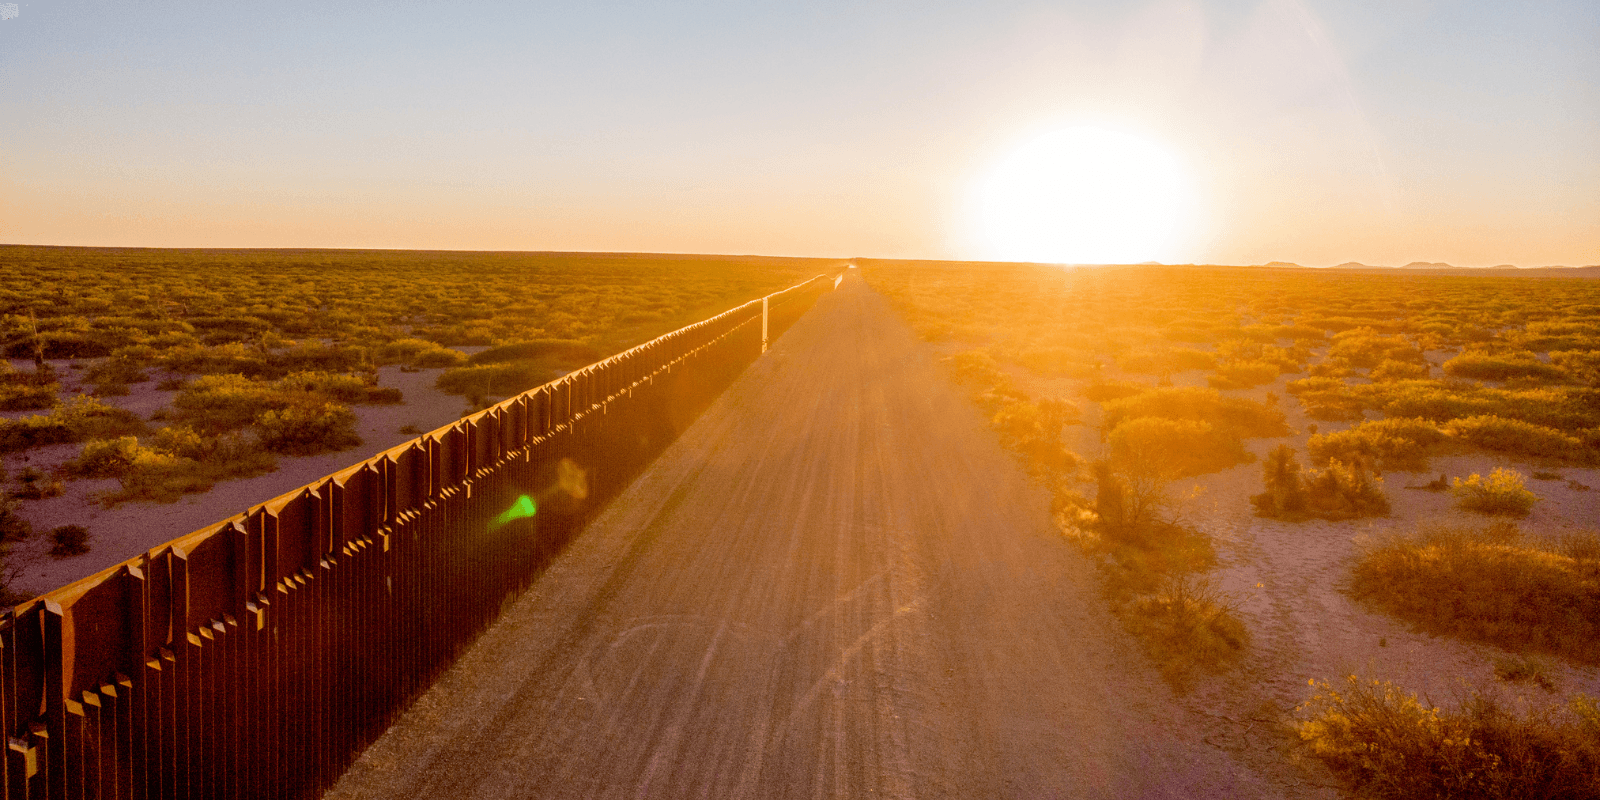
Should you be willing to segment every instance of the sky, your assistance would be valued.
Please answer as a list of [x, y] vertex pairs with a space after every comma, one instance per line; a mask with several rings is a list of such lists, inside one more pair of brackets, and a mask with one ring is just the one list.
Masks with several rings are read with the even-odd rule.
[[[1030, 210], [1031, 194], [997, 207], [987, 200], [997, 169], [1041, 176], [1076, 209], [1102, 209], [1104, 188], [1017, 159], [1062, 130], [1095, 132], [1072, 142], [1125, 141], [1165, 171], [1153, 177], [1111, 160], [1102, 172], [1126, 174], [1128, 229], [1110, 252], [1127, 260], [1212, 263], [1539, 265], [1600, 264], [1600, 3], [1264, 0], [1245, 2], [810, 1], [806, 2], [98, 3], [40, 0], [0, 6], [0, 243], [105, 246], [312, 247], [671, 252], [944, 259], [1006, 258], [1013, 252], [983, 220]], [[1140, 191], [1154, 207], [1182, 209], [1159, 231], [1141, 215]], [[1064, 240], [1057, 261], [1095, 255]]]

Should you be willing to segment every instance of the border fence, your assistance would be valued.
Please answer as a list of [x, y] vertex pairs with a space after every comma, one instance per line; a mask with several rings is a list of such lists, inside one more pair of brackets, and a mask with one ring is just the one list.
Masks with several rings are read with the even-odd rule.
[[588, 366], [0, 615], [0, 728], [7, 737], [0, 775], [8, 799], [315, 798], [518, 595], [607, 499], [618, 492], [783, 331], [838, 281], [822, 275]]

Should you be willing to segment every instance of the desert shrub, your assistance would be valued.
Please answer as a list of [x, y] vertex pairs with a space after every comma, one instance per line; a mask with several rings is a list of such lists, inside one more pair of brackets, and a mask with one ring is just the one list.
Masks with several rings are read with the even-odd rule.
[[315, 394], [343, 403], [360, 403], [367, 397], [372, 386], [368, 381], [357, 375], [322, 372], [297, 372], [273, 382], [272, 388], [280, 391], [310, 395]]
[[374, 355], [377, 364], [402, 364], [417, 368], [434, 368], [458, 366], [467, 360], [467, 356], [459, 351], [447, 348], [435, 342], [416, 338], [407, 338], [388, 342], [376, 348]]
[[1314, 695], [1298, 707], [1295, 728], [1308, 751], [1354, 784], [1364, 796], [1397, 800], [1423, 797], [1471, 800], [1503, 800], [1529, 798], [1588, 800], [1600, 797], [1600, 714], [1592, 699], [1578, 695], [1565, 704], [1514, 714], [1492, 695], [1475, 691], [1457, 709], [1445, 710], [1425, 702], [1387, 682], [1363, 681], [1351, 674], [1343, 686], [1313, 681]]
[[1541, 361], [1533, 353], [1522, 351], [1494, 354], [1479, 352], [1468, 352], [1455, 356], [1441, 366], [1446, 375], [1465, 379], [1503, 381], [1520, 378], [1549, 382], [1561, 382], [1567, 374], [1558, 366]]
[[31, 524], [18, 513], [16, 503], [4, 492], [0, 490], [0, 547], [11, 542], [23, 541], [31, 537], [33, 531]]
[[1539, 498], [1526, 488], [1524, 478], [1519, 472], [1497, 467], [1486, 479], [1475, 472], [1464, 480], [1457, 478], [1453, 481], [1451, 491], [1461, 508], [1490, 515], [1525, 516]]
[[1061, 347], [1035, 347], [1019, 351], [1009, 358], [1019, 365], [1038, 373], [1048, 375], [1061, 375], [1076, 378], [1088, 378], [1097, 373], [1100, 360], [1091, 352], [1077, 348]]
[[258, 438], [243, 433], [203, 434], [184, 426], [170, 426], [158, 430], [143, 443], [121, 444], [113, 455], [113, 464], [125, 460], [115, 471], [121, 488], [103, 493], [98, 498], [108, 506], [131, 501], [171, 503], [186, 494], [209, 491], [217, 481], [249, 477], [270, 472], [277, 466], [273, 458], [263, 447]]
[[16, 478], [17, 487], [11, 496], [21, 499], [42, 499], [61, 495], [65, 491], [61, 481], [33, 467], [29, 467], [22, 470]]
[[284, 396], [285, 392], [277, 387], [236, 374], [204, 375], [188, 382], [174, 399], [172, 405], [176, 418], [193, 428], [212, 434], [242, 428], [253, 422], [260, 415], [270, 410], [280, 410], [294, 401]]
[[1271, 518], [1293, 518], [1307, 514], [1306, 486], [1303, 479], [1301, 466], [1295, 456], [1293, 448], [1286, 444], [1280, 444], [1271, 451], [1263, 464], [1263, 492], [1250, 498], [1259, 516]]
[[1600, 350], [1570, 350], [1550, 353], [1551, 362], [1563, 371], [1570, 382], [1593, 387], [1600, 386]]
[[1037, 401], [1025, 400], [1008, 402], [996, 411], [989, 423], [996, 430], [1003, 446], [1017, 453], [1030, 473], [1052, 479], [1060, 479], [1076, 472], [1079, 466], [1077, 456], [1064, 445], [1061, 438], [1063, 426], [1076, 423], [1080, 420], [1079, 408], [1067, 401], [1054, 398], [1045, 398]]
[[568, 366], [585, 366], [606, 357], [599, 349], [581, 341], [554, 339], [542, 339], [496, 346], [467, 357], [467, 364], [478, 365], [533, 360]]
[[1371, 328], [1363, 327], [1341, 332], [1335, 335], [1327, 354], [1330, 359], [1337, 359], [1359, 368], [1372, 368], [1387, 360], [1406, 362], [1422, 362], [1422, 353], [1402, 336], [1382, 336]]
[[138, 362], [124, 357], [109, 357], [93, 361], [81, 375], [81, 379], [97, 386], [115, 386], [148, 381], [148, 376]]
[[112, 478], [122, 476], [131, 466], [142, 451], [136, 436], [125, 436], [112, 439], [92, 440], [85, 443], [77, 457], [63, 464], [63, 471], [68, 475], [81, 478]]
[[1008, 380], [997, 361], [986, 351], [974, 350], [956, 354], [942, 359], [954, 381], [959, 384], [970, 386], [989, 386]]
[[1311, 377], [1343, 378], [1357, 374], [1355, 368], [1344, 359], [1336, 358], [1328, 358], [1323, 361], [1312, 365], [1307, 372]]
[[1161, 387], [1136, 395], [1104, 403], [1105, 413], [1103, 427], [1110, 432], [1126, 420], [1142, 417], [1157, 417], [1171, 420], [1207, 422], [1221, 432], [1239, 437], [1270, 437], [1287, 435], [1289, 431], [1282, 411], [1274, 406], [1238, 397], [1224, 396], [1215, 389], [1191, 387]]
[[1384, 491], [1382, 478], [1371, 474], [1361, 461], [1345, 462], [1331, 458], [1324, 469], [1311, 472], [1305, 479], [1306, 514], [1324, 519], [1337, 520], [1379, 516], [1386, 516], [1391, 508]]
[[51, 385], [0, 384], [0, 411], [16, 411], [35, 410], [49, 408], [55, 401], [57, 386]]
[[294, 405], [264, 412], [255, 421], [255, 428], [262, 444], [270, 451], [290, 455], [311, 455], [342, 450], [361, 444], [361, 439], [355, 430], [356, 417], [349, 409], [336, 403]]
[[1314, 463], [1323, 463], [1331, 459], [1338, 459], [1349, 463], [1366, 462], [1385, 470], [1420, 471], [1427, 469], [1429, 456], [1437, 451], [1447, 440], [1447, 436], [1431, 423], [1416, 419], [1385, 419], [1364, 422], [1347, 430], [1313, 435], [1308, 441], [1308, 451]]
[[1431, 370], [1427, 363], [1413, 363], [1387, 359], [1372, 369], [1368, 377], [1375, 381], [1414, 380], [1427, 378]]
[[1274, 382], [1280, 373], [1279, 365], [1258, 361], [1229, 362], [1218, 366], [1215, 373], [1207, 378], [1208, 385], [1217, 389], [1242, 389]]
[[110, 344], [87, 332], [59, 330], [42, 332], [39, 337], [39, 341], [43, 348], [43, 356], [48, 359], [73, 359], [96, 358], [108, 355], [111, 349]]
[[143, 421], [130, 411], [106, 405], [93, 397], [79, 396], [67, 403], [54, 407], [48, 415], [33, 415], [17, 419], [0, 419], [0, 452], [11, 452], [44, 445], [79, 442], [89, 439], [113, 437], [143, 431], [145, 427]]
[[1154, 388], [1148, 384], [1129, 381], [1107, 381], [1101, 380], [1092, 382], [1082, 387], [1077, 391], [1080, 395], [1089, 400], [1102, 403], [1141, 394]]
[[1126, 606], [1123, 615], [1131, 631], [1140, 638], [1148, 652], [1170, 679], [1180, 678], [1191, 666], [1216, 671], [1242, 654], [1249, 641], [1248, 631], [1236, 615], [1237, 611], [1228, 597], [1218, 590], [1211, 581], [1191, 575], [1164, 576], [1157, 591], [1139, 597]]
[[1453, 420], [1441, 427], [1444, 433], [1481, 449], [1527, 456], [1542, 456], [1575, 460], [1589, 459], [1593, 453], [1585, 447], [1582, 441], [1557, 430], [1520, 421], [1491, 416], [1480, 416]]
[[1558, 538], [1528, 536], [1507, 523], [1483, 529], [1435, 528], [1370, 543], [1360, 551], [1347, 588], [1353, 598], [1377, 610], [1398, 617], [1426, 632], [1490, 644], [1518, 653], [1545, 653], [1588, 664], [1600, 664], [1600, 539], [1593, 534], [1576, 534]]
[[556, 370], [548, 366], [526, 361], [508, 362], [453, 368], [441, 373], [436, 382], [436, 388], [447, 394], [493, 396], [511, 396], [536, 387], [556, 377]]
[[1237, 437], [1219, 430], [1207, 422], [1191, 420], [1177, 420], [1158, 417], [1141, 417], [1123, 421], [1109, 432], [1108, 441], [1112, 461], [1124, 473], [1147, 474], [1168, 480], [1219, 471], [1251, 460], [1251, 456]]
[[269, 377], [278, 373], [278, 368], [270, 362], [268, 354], [257, 348], [253, 348], [240, 344], [206, 346], [196, 345], [173, 347], [165, 351], [160, 359], [160, 366], [173, 372], [195, 375], [236, 375], [258, 377]]
[[90, 552], [90, 547], [88, 543], [89, 532], [85, 527], [78, 525], [63, 525], [53, 529], [50, 534], [53, 545], [49, 552], [51, 556], [59, 558], [78, 556]]
[[295, 373], [340, 373], [353, 371], [363, 366], [367, 355], [362, 348], [344, 345], [331, 345], [314, 342], [300, 344], [270, 356], [268, 361], [272, 375], [287, 375]]

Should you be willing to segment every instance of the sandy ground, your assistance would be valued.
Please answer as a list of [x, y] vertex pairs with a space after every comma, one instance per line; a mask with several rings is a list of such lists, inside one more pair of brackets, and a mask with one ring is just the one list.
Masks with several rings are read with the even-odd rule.
[[[1600, 470], [1549, 467], [1499, 455], [1481, 454], [1435, 458], [1426, 473], [1389, 472], [1383, 476], [1392, 511], [1390, 517], [1339, 522], [1286, 523], [1255, 517], [1247, 498], [1261, 491], [1260, 462], [1277, 443], [1290, 442], [1304, 465], [1310, 424], [1325, 433], [1355, 424], [1311, 420], [1286, 389], [1287, 382], [1302, 375], [1287, 375], [1270, 385], [1235, 393], [1265, 401], [1269, 393], [1276, 394], [1297, 434], [1287, 439], [1246, 440], [1257, 462], [1175, 484], [1173, 514], [1209, 533], [1217, 544], [1221, 565], [1212, 575], [1235, 602], [1253, 637], [1252, 649], [1239, 670], [1201, 683], [1182, 702], [1191, 709], [1237, 722], [1215, 743], [1237, 753], [1271, 746], [1270, 720], [1284, 716], [1309, 697], [1308, 679], [1339, 681], [1347, 675], [1390, 681], [1441, 706], [1452, 705], [1475, 687], [1495, 685], [1494, 661], [1509, 654], [1498, 648], [1412, 632], [1406, 623], [1359, 607], [1340, 591], [1363, 539], [1379, 539], [1433, 525], [1483, 527], [1490, 518], [1455, 508], [1451, 494], [1404, 488], [1426, 484], [1443, 473], [1457, 478], [1507, 465], [1529, 476], [1528, 485], [1540, 498], [1532, 513], [1517, 524], [1531, 535], [1549, 535], [1571, 530], [1600, 530]], [[1600, 670], [1547, 657], [1553, 684], [1551, 693], [1525, 685], [1505, 687], [1510, 695], [1540, 706], [1578, 692], [1600, 696]], [[1074, 398], [1085, 411], [1085, 424], [1069, 428], [1070, 446], [1089, 459], [1101, 455], [1098, 406], [1075, 396], [1076, 381], [1043, 379], [1017, 371], [1018, 382], [1033, 392]], [[1597, 491], [1580, 490], [1563, 481], [1532, 480], [1533, 471], [1550, 470]], [[1174, 375], [1174, 385], [1205, 385], [1205, 373], [1194, 371]], [[1106, 377], [1154, 382], [1150, 376], [1111, 374]], [[1426, 355], [1436, 366], [1453, 353], [1431, 352]]]
[[363, 756], [326, 797], [1018, 797], [1332, 797], [1278, 760], [1258, 769], [1205, 741], [1225, 723], [1183, 707], [1104, 608], [1092, 565], [1053, 528], [1045, 493], [1029, 481], [886, 303], [852, 277], [791, 329], [557, 559], [546, 574]]
[[[32, 523], [36, 534], [28, 541], [16, 545], [7, 558], [7, 568], [16, 571], [12, 587], [19, 592], [42, 593], [104, 569], [168, 541], [221, 520], [415, 437], [398, 429], [409, 424], [425, 432], [457, 419], [467, 407], [463, 398], [438, 392], [433, 386], [442, 368], [403, 373], [398, 366], [379, 368], [379, 384], [401, 389], [405, 403], [389, 406], [353, 405], [363, 445], [341, 452], [309, 457], [279, 457], [278, 471], [253, 478], [220, 483], [207, 493], [189, 495], [173, 504], [126, 503], [108, 510], [93, 500], [96, 492], [117, 487], [116, 480], [65, 480], [65, 494], [52, 498], [20, 501], [20, 514]], [[12, 482], [26, 466], [48, 472], [76, 455], [82, 445], [68, 443], [4, 455], [3, 464]], [[154, 412], [169, 405], [176, 392], [155, 389], [161, 375], [152, 375], [153, 380], [130, 385], [130, 395], [101, 398], [104, 402], [134, 411], [147, 419]], [[80, 524], [90, 530], [90, 553], [74, 557], [51, 558], [48, 530], [66, 524]], [[78, 383], [71, 361], [52, 361], [62, 380], [61, 398], [92, 388]], [[3, 412], [3, 416], [15, 418], [43, 412]], [[32, 370], [31, 362], [13, 361], [15, 367]], [[467, 353], [484, 348], [460, 348]]]

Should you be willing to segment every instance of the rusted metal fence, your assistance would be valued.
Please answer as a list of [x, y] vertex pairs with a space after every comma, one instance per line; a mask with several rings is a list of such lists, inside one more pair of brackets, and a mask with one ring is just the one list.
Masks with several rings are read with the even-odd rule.
[[7, 799], [284, 798], [318, 796], [417, 693], [427, 687], [567, 542], [602, 501], [617, 492], [820, 295], [834, 288], [832, 277], [820, 277], [618, 354], [14, 609], [0, 618], [0, 726], [8, 736], [2, 772]]

